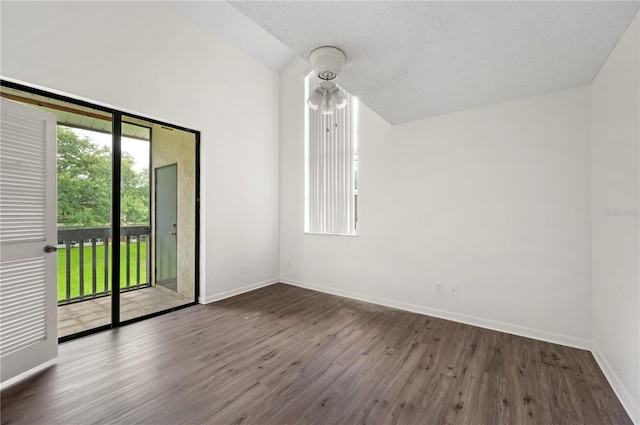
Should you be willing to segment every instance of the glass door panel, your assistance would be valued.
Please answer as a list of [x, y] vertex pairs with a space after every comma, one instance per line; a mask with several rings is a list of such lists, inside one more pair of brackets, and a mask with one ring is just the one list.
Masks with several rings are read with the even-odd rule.
[[196, 146], [194, 134], [132, 117], [123, 117], [121, 148], [122, 153], [121, 172], [121, 219], [120, 262], [121, 272], [120, 321], [123, 322], [170, 309], [195, 302], [195, 178]]
[[112, 134], [104, 132], [62, 125], [59, 121], [57, 131], [58, 254], [58, 329], [60, 338], [111, 324], [111, 244], [113, 240], [111, 224], [111, 193], [112, 157], [111, 146]]

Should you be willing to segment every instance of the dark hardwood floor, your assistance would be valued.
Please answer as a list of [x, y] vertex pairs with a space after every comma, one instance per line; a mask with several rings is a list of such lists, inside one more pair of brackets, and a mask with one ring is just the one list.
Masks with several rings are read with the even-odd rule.
[[314, 292], [282, 284], [278, 284], [206, 306], [196, 306], [61, 345], [57, 365], [1, 393], [1, 424], [278, 424], [632, 424], [589, 352]]

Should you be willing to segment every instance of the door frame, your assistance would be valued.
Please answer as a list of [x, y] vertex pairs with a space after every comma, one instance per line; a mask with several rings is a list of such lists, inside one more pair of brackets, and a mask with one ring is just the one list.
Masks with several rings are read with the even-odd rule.
[[113, 288], [119, 288], [120, 282], [120, 274], [113, 271], [119, 271], [120, 263], [120, 244], [112, 244], [112, 302], [112, 324], [102, 326], [64, 337], [57, 338], [59, 343], [85, 336], [105, 330], [122, 326], [198, 304], [200, 285], [200, 147], [201, 135], [200, 131], [187, 128], [140, 115], [122, 111], [118, 109], [73, 97], [34, 87], [27, 83], [11, 81], [0, 78], [0, 86], [22, 91], [26, 93], [33, 94], [94, 109], [111, 114], [113, 121], [112, 152], [113, 157], [112, 178], [112, 235], [120, 235], [121, 230], [120, 219], [121, 141], [122, 135], [121, 126], [123, 117], [137, 119], [170, 128], [194, 134], [195, 138], [195, 206], [194, 277], [194, 300], [186, 304], [124, 321], [120, 321], [120, 291]]

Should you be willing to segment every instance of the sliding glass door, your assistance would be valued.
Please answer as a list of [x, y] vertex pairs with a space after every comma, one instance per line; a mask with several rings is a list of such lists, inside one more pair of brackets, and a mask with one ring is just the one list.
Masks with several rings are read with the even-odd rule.
[[58, 325], [59, 337], [64, 340], [194, 304], [197, 298], [198, 238], [198, 132], [134, 116], [125, 116], [118, 111], [2, 81], [0, 94], [4, 97], [54, 114], [57, 118], [57, 211], [58, 233], [57, 255]]

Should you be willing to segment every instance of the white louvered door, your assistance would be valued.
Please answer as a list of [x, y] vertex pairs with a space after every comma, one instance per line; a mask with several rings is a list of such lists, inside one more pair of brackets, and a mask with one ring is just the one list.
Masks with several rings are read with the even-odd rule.
[[56, 214], [56, 119], [53, 115], [2, 98], [1, 103], [0, 140], [0, 366], [2, 383], [57, 357], [57, 287], [57, 259], [54, 250], [57, 243]]

